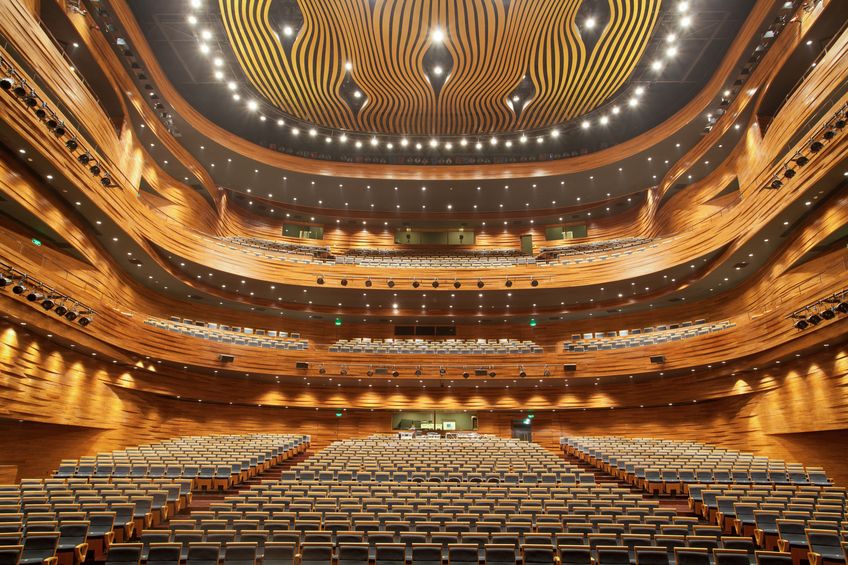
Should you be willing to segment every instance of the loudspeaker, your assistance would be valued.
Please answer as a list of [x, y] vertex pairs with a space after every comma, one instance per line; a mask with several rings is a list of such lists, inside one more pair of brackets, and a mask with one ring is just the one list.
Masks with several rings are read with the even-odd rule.
[[235, 356], [226, 354], [219, 354], [219, 361], [225, 363], [230, 363], [234, 362], [235, 358]]
[[656, 364], [664, 364], [666, 359], [665, 360], [665, 356], [660, 355], [658, 356], [651, 356], [650, 358], [650, 362]]
[[474, 371], [475, 376], [480, 376], [484, 377], [488, 375], [488, 370], [484, 368], [479, 368]]
[[576, 364], [564, 364], [563, 366], [563, 370], [567, 372], [576, 371]]
[[309, 363], [307, 362], [296, 362], [296, 368], [299, 369], [308, 369], [309, 367]]
[[390, 372], [389, 371], [387, 367], [376, 367], [374, 370], [375, 374], [380, 375], [386, 375]]

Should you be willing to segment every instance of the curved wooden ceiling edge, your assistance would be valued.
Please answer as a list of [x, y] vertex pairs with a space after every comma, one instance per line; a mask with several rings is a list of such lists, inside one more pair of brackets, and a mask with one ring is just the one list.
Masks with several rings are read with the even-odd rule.
[[717, 94], [733, 68], [773, 7], [771, 0], [758, 0], [721, 64], [705, 88], [679, 112], [658, 126], [626, 142], [588, 156], [571, 158], [552, 162], [520, 163], [508, 165], [444, 166], [396, 166], [353, 164], [312, 160], [279, 153], [234, 136], [207, 119], [187, 102], [170, 82], [158, 63], [125, 0], [112, 0], [110, 4], [125, 30], [130, 41], [136, 48], [137, 54], [147, 67], [153, 79], [178, 113], [198, 131], [226, 146], [231, 150], [271, 166], [302, 173], [355, 178], [388, 178], [400, 180], [457, 180], [498, 179], [549, 176], [581, 171], [613, 162], [633, 154], [655, 143], [656, 139], [665, 138], [696, 117]]

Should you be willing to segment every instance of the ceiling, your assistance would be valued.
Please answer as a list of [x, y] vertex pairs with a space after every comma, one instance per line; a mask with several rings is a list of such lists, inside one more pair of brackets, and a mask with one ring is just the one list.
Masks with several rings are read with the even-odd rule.
[[[494, 159], [549, 160], [595, 151], [634, 137], [669, 118], [701, 90], [721, 62], [755, 2], [751, 0], [670, 1], [652, 0], [463, 0], [455, 3], [441, 0], [227, 0], [219, 1], [127, 0], [159, 63], [181, 95], [210, 120], [240, 136], [276, 150], [323, 159], [350, 161], [352, 148], [361, 149], [362, 159], [417, 163], [461, 164]], [[583, 122], [605, 126], [584, 129]]]

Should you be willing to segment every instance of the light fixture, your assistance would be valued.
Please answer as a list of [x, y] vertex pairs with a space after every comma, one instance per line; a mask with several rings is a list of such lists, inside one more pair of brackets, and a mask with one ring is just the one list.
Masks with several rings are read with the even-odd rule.
[[534, 287], [538, 287], [539, 284], [538, 280], [534, 278], [534, 279], [531, 280], [531, 286]]
[[825, 320], [831, 320], [835, 318], [836, 314], [833, 309], [826, 309], [821, 312], [821, 317]]
[[387, 282], [388, 289], [389, 288], [394, 288], [395, 284], [395, 282], [391, 279], [390, 278]]
[[420, 284], [420, 282], [416, 280], [415, 279], [412, 283], [412, 287], [415, 288], [419, 288]]
[[461, 286], [461, 282], [457, 280], [455, 280], [453, 284], [454, 288], [459, 289]]
[[399, 371], [396, 369], [394, 369], [391, 374], [392, 374], [393, 377], [397, 378], [399, 375]]
[[513, 284], [512, 280], [508, 279], [506, 279], [505, 284], [506, 288], [507, 286], [508, 288], [513, 286]]
[[323, 375], [326, 374], [326, 370], [323, 364], [319, 368], [319, 374]]
[[446, 374], [446, 370], [445, 367], [441, 366], [439, 368], [439, 372], [440, 376], [444, 376]]
[[373, 376], [374, 372], [370, 366], [365, 374], [369, 377]]
[[325, 280], [323, 276], [321, 275], [320, 274], [317, 278], [317, 284], [321, 285], [325, 284]]
[[69, 321], [74, 321], [79, 315], [77, 311], [73, 309], [71, 309], [66, 312], [64, 317]]
[[36, 302], [41, 300], [44, 298], [44, 294], [37, 289], [28, 293], [26, 296], [27, 301], [32, 302]]
[[813, 313], [812, 315], [808, 317], [807, 321], [813, 325], [817, 325], [822, 321], [822, 317], [817, 313]]
[[468, 379], [470, 376], [470, 374], [468, 370], [464, 370], [462, 374], [462, 377], [466, 379]]
[[439, 287], [439, 283], [438, 279], [434, 279], [432, 283], [431, 283], [433, 288], [437, 288]]
[[90, 315], [84, 314], [83, 316], [82, 314], [78, 320], [79, 324], [84, 327], [88, 326], [92, 321], [92, 318], [88, 316]]
[[340, 281], [341, 286], [346, 286], [348, 285], [348, 281], [346, 278], [342, 278]]
[[61, 317], [65, 315], [68, 311], [67, 307], [63, 304], [61, 304], [55, 308], [54, 312], [56, 315]]
[[370, 278], [369, 278], [364, 282], [365, 286], [370, 288], [372, 285], [373, 284]]
[[481, 279], [477, 281], [477, 287], [479, 288], [483, 288], [485, 285], [484, 281]]
[[809, 325], [809, 323], [804, 319], [800, 319], [795, 322], [794, 327], [798, 329], [798, 330], [802, 330], [806, 329]]
[[27, 287], [25, 285], [25, 278], [22, 278], [13, 286], [12, 291], [13, 293], [18, 295], [22, 294], [27, 291]]
[[12, 279], [10, 274], [3, 274], [1, 275], [0, 276], [0, 288], [2, 288], [7, 286], [12, 283], [13, 279]]
[[422, 374], [422, 370], [421, 366], [417, 366], [419, 367], [416, 367], [415, 374], [417, 376], [421, 376]]

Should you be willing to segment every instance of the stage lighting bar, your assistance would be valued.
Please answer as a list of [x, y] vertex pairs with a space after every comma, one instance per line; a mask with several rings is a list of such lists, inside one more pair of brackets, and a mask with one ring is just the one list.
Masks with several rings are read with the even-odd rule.
[[828, 296], [794, 311], [787, 317], [792, 321], [793, 327], [799, 330], [804, 330], [810, 327], [819, 325], [823, 322], [832, 320], [836, 318], [838, 314], [848, 314], [848, 289], [846, 289]]
[[315, 281], [318, 286], [338, 284], [336, 285], [343, 287], [349, 286], [371, 288], [380, 288], [383, 284], [385, 288], [392, 289], [399, 285], [407, 284], [414, 289], [418, 289], [424, 284], [429, 284], [433, 288], [439, 288], [444, 284], [458, 290], [467, 285], [482, 289], [489, 285], [496, 287], [502, 285], [507, 288], [511, 288], [515, 285], [536, 288], [542, 285], [543, 279], [533, 275], [492, 279], [480, 277], [466, 279], [460, 278], [455, 278], [447, 280], [436, 278], [430, 279], [415, 277], [406, 279], [397, 277], [379, 278], [361, 275], [337, 275], [331, 276], [321, 273], [313, 275]]
[[4, 263], [0, 263], [0, 290], [11, 287], [12, 294], [21, 296], [28, 302], [38, 305], [46, 312], [51, 311], [58, 317], [71, 321], [75, 321], [84, 327], [91, 324], [96, 313], [94, 309], [53, 288], [32, 276]]
[[67, 150], [72, 153], [80, 150], [77, 160], [81, 165], [87, 167], [92, 175], [100, 178], [100, 183], [105, 187], [115, 186], [112, 175], [96, 160], [92, 156], [90, 151], [84, 147], [75, 134], [70, 134], [67, 127], [56, 112], [29, 86], [26, 81], [17, 71], [10, 61], [0, 56], [0, 90], [22, 101], [26, 107], [33, 111], [36, 116], [46, 128], [58, 138], [68, 135], [71, 137], [65, 143]]

